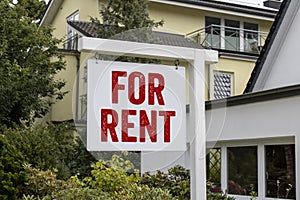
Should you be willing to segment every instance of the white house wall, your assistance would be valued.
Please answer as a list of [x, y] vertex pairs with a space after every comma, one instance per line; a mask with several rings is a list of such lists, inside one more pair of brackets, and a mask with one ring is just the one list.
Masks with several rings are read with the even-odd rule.
[[300, 83], [300, 76], [299, 78], [300, 70], [299, 64], [300, 46], [299, 38], [300, 32], [300, 14], [299, 9], [300, 5], [300, 1], [296, 0], [291, 0], [291, 2], [281, 24], [278, 32], [270, 50], [267, 56], [268, 56], [264, 64], [261, 72], [254, 87], [253, 91], [257, 91], [264, 90], [281, 87], [298, 84]]
[[300, 98], [298, 95], [297, 97], [293, 97], [261, 102], [229, 107], [224, 109], [215, 109], [206, 111], [207, 137], [208, 142], [218, 141], [256, 139], [261, 138], [296, 136], [300, 131], [300, 125], [299, 121], [300, 117]]

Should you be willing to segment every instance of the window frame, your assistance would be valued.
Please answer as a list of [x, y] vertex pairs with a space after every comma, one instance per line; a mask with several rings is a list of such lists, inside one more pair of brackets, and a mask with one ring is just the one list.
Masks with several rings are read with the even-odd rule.
[[77, 35], [79, 34], [68, 24], [68, 21], [79, 21], [79, 10], [77, 10], [71, 14], [70, 15], [66, 17], [66, 39], [67, 49], [69, 49], [76, 50], [73, 48], [75, 48], [77, 44], [77, 40], [76, 39], [72, 39]]

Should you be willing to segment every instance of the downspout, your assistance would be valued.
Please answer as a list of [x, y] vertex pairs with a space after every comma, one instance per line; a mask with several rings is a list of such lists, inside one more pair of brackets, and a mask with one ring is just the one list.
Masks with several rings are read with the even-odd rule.
[[79, 76], [80, 70], [80, 53], [78, 52], [77, 51], [75, 55], [76, 59], [76, 100], [75, 115], [75, 121], [77, 121], [78, 120], [79, 108], [78, 109], [79, 103], [79, 82], [80, 74]]

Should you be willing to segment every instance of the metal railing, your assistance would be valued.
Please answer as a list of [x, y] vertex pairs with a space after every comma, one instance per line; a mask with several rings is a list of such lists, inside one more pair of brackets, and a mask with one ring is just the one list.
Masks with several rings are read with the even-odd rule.
[[256, 54], [260, 53], [261, 48], [264, 44], [268, 34], [267, 32], [263, 32], [252, 30], [237, 28], [223, 26], [215, 25], [212, 25], [205, 27], [187, 34], [186, 37], [191, 39], [202, 45], [203, 47], [208, 48], [216, 49], [227, 50], [238, 52], [243, 52]]
[[77, 50], [78, 44], [78, 34], [75, 35], [67, 39], [63, 42], [63, 48], [66, 50]]

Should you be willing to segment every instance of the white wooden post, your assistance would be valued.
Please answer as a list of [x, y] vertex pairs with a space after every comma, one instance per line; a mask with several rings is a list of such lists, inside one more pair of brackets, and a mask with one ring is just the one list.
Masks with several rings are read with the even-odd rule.
[[205, 121], [205, 104], [204, 100], [205, 90], [205, 72], [204, 74], [205, 62], [204, 62], [205, 51], [195, 50], [195, 54], [194, 60], [191, 65], [189, 70], [190, 96], [190, 120], [191, 140], [190, 149], [191, 171], [191, 200], [206, 200], [206, 160], [205, 158], [206, 153]]

